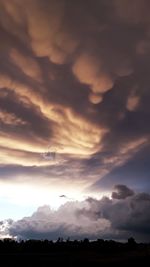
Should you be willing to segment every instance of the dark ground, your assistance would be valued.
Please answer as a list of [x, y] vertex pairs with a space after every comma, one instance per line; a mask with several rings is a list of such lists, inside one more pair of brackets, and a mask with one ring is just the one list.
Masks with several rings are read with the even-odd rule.
[[149, 256], [145, 253], [141, 253], [139, 254], [135, 252], [106, 255], [101, 255], [98, 253], [83, 251], [82, 252], [74, 253], [69, 253], [65, 252], [61, 253], [29, 253], [21, 254], [17, 253], [9, 254], [11, 253], [2, 254], [0, 255], [1, 261], [0, 266], [6, 267], [7, 266], [62, 266], [113, 266], [111, 265], [120, 266], [127, 266], [130, 264], [138, 266], [150, 266], [150, 254]]
[[0, 244], [0, 266], [4, 267], [11, 266], [13, 267], [18, 266], [70, 266], [92, 266], [90, 267], [99, 266], [129, 266], [127, 265], [136, 266], [150, 266], [150, 244], [138, 244], [134, 243], [130, 244], [128, 243], [124, 244], [112, 241], [94, 241], [96, 242], [80, 241], [58, 242], [54, 243], [50, 241], [35, 241], [31, 240], [24, 242], [19, 243], [12, 241], [7, 240], [4, 245], [4, 242]]

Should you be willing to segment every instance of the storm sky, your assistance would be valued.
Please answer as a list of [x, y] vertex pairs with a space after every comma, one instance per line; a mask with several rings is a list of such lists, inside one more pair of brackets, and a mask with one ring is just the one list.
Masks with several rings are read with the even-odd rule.
[[92, 239], [98, 237], [111, 238], [123, 240], [132, 235], [139, 240], [150, 240], [149, 226], [150, 218], [150, 72], [150, 19], [149, 15], [150, 5], [150, 0], [18, 0], [0, 0], [0, 221], [0, 237], [10, 236], [18, 238], [44, 238], [55, 239], [59, 236], [79, 238], [86, 236]]

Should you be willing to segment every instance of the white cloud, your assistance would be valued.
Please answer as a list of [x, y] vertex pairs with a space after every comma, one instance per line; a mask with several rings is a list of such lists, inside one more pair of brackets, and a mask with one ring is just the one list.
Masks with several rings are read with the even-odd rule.
[[48, 206], [39, 207], [36, 212], [30, 217], [25, 217], [21, 220], [10, 223], [7, 231], [10, 235], [24, 238], [43, 238], [56, 239], [60, 236], [67, 238], [69, 236], [73, 238], [81, 238], [85, 237], [92, 238], [106, 238], [109, 234], [109, 238], [114, 238], [118, 239], [127, 238], [131, 234], [138, 238], [149, 238], [150, 234], [149, 229], [150, 211], [149, 213], [150, 199], [150, 195], [145, 193], [140, 193], [131, 195], [123, 199], [111, 199], [107, 197], [104, 197], [100, 199], [88, 198], [87, 200], [80, 202], [76, 201], [68, 202], [55, 211]]

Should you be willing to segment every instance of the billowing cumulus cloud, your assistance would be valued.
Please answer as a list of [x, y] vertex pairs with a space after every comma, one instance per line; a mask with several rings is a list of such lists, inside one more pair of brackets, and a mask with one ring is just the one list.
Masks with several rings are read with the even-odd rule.
[[[84, 217], [79, 220], [76, 215], [76, 211], [83, 206], [87, 206], [87, 203], [69, 202], [62, 206], [56, 211], [52, 211], [49, 206], [45, 206], [41, 207], [30, 217], [24, 218], [18, 222], [14, 222], [11, 229], [10, 229], [9, 233], [15, 236], [18, 236], [26, 238], [30, 237], [37, 238], [47, 237], [49, 238], [56, 239], [60, 236], [68, 237], [68, 236], [74, 236], [78, 235], [80, 237], [86, 235], [89, 231], [89, 235], [93, 233], [93, 229], [91, 228], [91, 224], [97, 231], [101, 231], [108, 227], [109, 223], [104, 219], [102, 220], [100, 225], [96, 221], [92, 223], [88, 218]], [[17, 231], [17, 227], [21, 230]]]
[[[109, 191], [114, 179], [118, 185], [123, 185], [128, 177], [123, 173], [117, 178], [112, 175], [118, 168], [130, 168], [130, 162], [135, 159], [141, 150], [143, 155], [141, 162], [147, 155], [146, 149], [149, 145], [150, 128], [149, 121], [150, 114], [149, 101], [150, 95], [149, 91], [150, 79], [149, 75], [150, 61], [150, 22], [148, 10], [150, 5], [148, 0], [126, 1], [114, 0], [110, 1], [96, 0], [79, 1], [55, 0], [44, 1], [36, 0], [0, 0], [0, 36], [1, 40], [0, 49], [0, 149], [0, 181], [3, 185], [7, 183], [23, 185], [31, 184], [35, 187], [41, 185], [44, 191], [48, 188], [51, 193], [55, 185], [55, 192], [62, 187], [66, 191], [59, 194], [68, 195], [66, 190], [76, 191], [77, 197], [95, 193], [103, 190], [100, 181], [108, 180], [105, 189]], [[131, 196], [132, 192], [124, 187], [117, 187], [113, 193], [114, 201], [124, 198], [124, 204], [130, 198], [134, 199], [135, 195]], [[149, 172], [142, 173], [138, 185], [140, 187], [144, 178]], [[59, 229], [66, 229], [66, 221]], [[132, 189], [136, 188], [136, 179]], [[136, 171], [131, 176], [137, 176]]]
[[134, 191], [128, 188], [127, 186], [123, 185], [117, 185], [115, 186], [115, 190], [116, 191], [112, 192], [112, 198], [117, 199], [124, 199], [130, 196], [134, 195]]
[[[148, 212], [150, 203], [150, 195], [143, 193], [130, 194], [126, 197], [116, 199], [112, 198], [104, 197], [100, 199], [89, 198], [82, 202], [68, 202], [60, 207], [57, 211], [51, 210], [50, 206], [43, 206], [38, 208], [36, 212], [33, 213], [31, 217], [25, 217], [18, 221], [7, 220], [1, 222], [1, 232], [19, 238], [39, 238], [41, 239], [46, 238], [55, 240], [60, 236], [64, 238], [70, 237], [73, 238], [82, 238], [86, 237], [91, 238], [109, 238], [107, 237], [118, 239], [127, 239], [131, 233], [139, 240], [149, 239], [150, 232], [149, 231], [149, 225], [150, 213]], [[133, 191], [122, 184], [122, 191]]]

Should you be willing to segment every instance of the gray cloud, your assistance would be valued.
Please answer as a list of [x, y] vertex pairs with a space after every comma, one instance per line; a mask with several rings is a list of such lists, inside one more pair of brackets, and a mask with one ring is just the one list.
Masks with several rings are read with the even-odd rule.
[[[38, 208], [36, 212], [30, 217], [26, 217], [18, 221], [7, 224], [7, 231], [11, 236], [15, 236], [19, 238], [42, 238], [40, 239], [47, 238], [56, 240], [60, 236], [66, 238], [69, 236], [72, 238], [81, 238], [85, 237], [92, 238], [113, 238], [121, 240], [126, 239], [132, 234], [137, 240], [149, 240], [150, 234], [149, 229], [150, 211], [149, 213], [150, 199], [150, 195], [145, 193], [134, 193], [136, 194], [123, 199], [111, 199], [107, 197], [104, 197], [98, 200], [93, 198], [89, 198], [81, 203], [76, 201], [68, 202], [60, 207], [57, 211], [51, 210], [50, 206], [45, 206]], [[4, 222], [0, 225], [3, 229]]]
[[134, 195], [134, 191], [127, 187], [128, 186], [123, 185], [119, 184], [121, 185], [117, 185], [115, 186], [115, 190], [116, 191], [112, 192], [112, 196], [110, 196], [114, 199], [124, 199], [130, 196]]
[[103, 219], [100, 222], [92, 221], [86, 217], [82, 217], [80, 220], [76, 215], [77, 210], [82, 207], [87, 206], [87, 202], [68, 202], [63, 205], [56, 211], [52, 211], [49, 206], [45, 206], [41, 207], [30, 217], [23, 218], [22, 220], [13, 223], [8, 232], [13, 236], [24, 238], [48, 238], [56, 240], [60, 235], [66, 238], [69, 236], [73, 238], [81, 238], [89, 234], [91, 237], [93, 234], [93, 229], [95, 229], [96, 233], [103, 230], [108, 227], [109, 224], [107, 220]]

